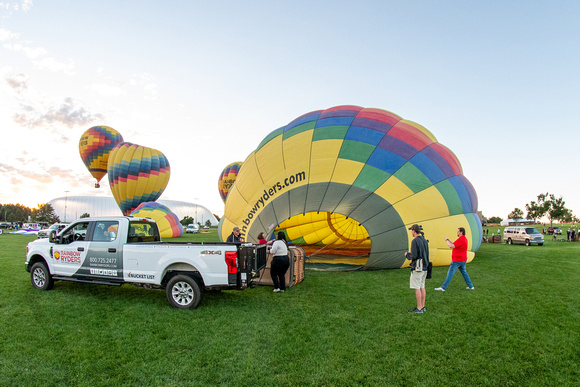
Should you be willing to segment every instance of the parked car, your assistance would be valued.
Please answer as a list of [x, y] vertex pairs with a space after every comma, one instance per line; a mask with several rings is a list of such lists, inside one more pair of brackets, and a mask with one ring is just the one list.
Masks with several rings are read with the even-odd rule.
[[47, 229], [45, 229], [39, 230], [37, 235], [39, 239], [42, 238], [47, 238], [52, 230], [56, 230], [56, 235], [70, 223], [55, 223], [52, 225]]
[[202, 228], [205, 229], [209, 229], [210, 227], [206, 225]]
[[562, 234], [562, 232], [561, 228], [557, 227], [548, 227], [547, 232], [549, 234]]
[[188, 233], [199, 233], [199, 225], [195, 224], [189, 224], [186, 228], [185, 232]]
[[514, 243], [524, 244], [529, 247], [532, 244], [536, 244], [543, 247], [544, 240], [544, 236], [534, 227], [529, 227], [521, 226], [519, 227], [506, 227], [504, 230], [503, 239], [506, 243], [510, 245]]

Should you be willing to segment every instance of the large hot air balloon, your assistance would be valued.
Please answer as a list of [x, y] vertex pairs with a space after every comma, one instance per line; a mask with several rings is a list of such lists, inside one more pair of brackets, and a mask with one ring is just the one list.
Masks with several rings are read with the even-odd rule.
[[452, 253], [443, 237], [455, 235], [458, 227], [464, 227], [469, 241], [468, 261], [472, 260], [482, 238], [481, 223], [477, 215], [477, 195], [469, 181], [465, 178], [460, 164], [453, 152], [438, 142], [432, 133], [420, 125], [385, 110], [355, 106], [339, 106], [328, 109], [310, 112], [269, 134], [246, 159], [228, 196], [219, 232], [223, 241], [235, 226], [240, 227], [245, 241], [256, 242], [256, 236], [263, 231], [284, 230], [292, 243], [305, 246], [311, 262], [320, 263], [320, 267], [347, 269], [380, 269], [409, 267], [403, 253], [409, 250], [412, 238], [408, 228], [415, 223], [421, 225], [429, 243], [430, 257], [434, 265], [449, 265]]
[[161, 204], [154, 202], [146, 202], [141, 204], [129, 214], [136, 217], [143, 217], [150, 218], [156, 221], [159, 229], [161, 238], [175, 238], [183, 236], [183, 228], [179, 221], [178, 217], [167, 207]]
[[218, 182], [218, 187], [220, 195], [224, 203], [225, 203], [228, 193], [235, 181], [240, 169], [242, 165], [242, 162], [235, 162], [226, 166], [220, 175]]
[[79, 153], [84, 163], [91, 174], [97, 181], [95, 185], [96, 189], [100, 187], [99, 182], [107, 172], [107, 164], [110, 151], [118, 144], [124, 141], [121, 134], [111, 127], [105, 126], [94, 126], [85, 131], [82, 135], [79, 142]]
[[158, 150], [126, 142], [117, 145], [110, 153], [107, 171], [111, 190], [116, 201], [124, 215], [128, 215], [132, 211], [141, 203], [155, 201], [160, 197], [167, 185], [170, 175], [170, 165], [164, 154]]

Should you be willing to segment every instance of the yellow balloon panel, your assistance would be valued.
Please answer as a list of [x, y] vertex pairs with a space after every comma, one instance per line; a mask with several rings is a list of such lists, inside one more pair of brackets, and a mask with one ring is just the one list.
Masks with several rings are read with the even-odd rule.
[[303, 132], [286, 139], [283, 143], [284, 164], [288, 166], [292, 166], [294, 169], [301, 170], [308, 170], [309, 168], [311, 151], [310, 146], [312, 139], [313, 130], [308, 130], [310, 131]]
[[418, 223], [424, 220], [445, 217], [449, 215], [446, 202], [435, 186], [431, 186], [431, 187], [414, 195], [408, 197], [403, 200], [398, 202], [393, 205], [395, 209], [399, 214], [405, 223]]
[[409, 196], [413, 195], [413, 191], [410, 189], [395, 176], [391, 176], [374, 192], [392, 204], [396, 203], [400, 201]]
[[352, 185], [358, 176], [365, 164], [351, 160], [341, 159], [336, 160], [336, 168], [331, 180], [333, 182], [345, 184]]
[[330, 181], [336, 166], [336, 162], [343, 142], [343, 140], [327, 140], [323, 141], [317, 141], [312, 143], [312, 158], [310, 168], [310, 183], [318, 183]]
[[[244, 164], [248, 163], [249, 159], [255, 156], [255, 161], [254, 161], [256, 169], [260, 171], [259, 177], [265, 181], [270, 181], [274, 175], [279, 174], [285, 167], [284, 160], [284, 156], [282, 152], [282, 134], [273, 139], [256, 152], [250, 155]], [[240, 180], [243, 169], [243, 167], [237, 180]], [[249, 177], [255, 177], [253, 175]]]

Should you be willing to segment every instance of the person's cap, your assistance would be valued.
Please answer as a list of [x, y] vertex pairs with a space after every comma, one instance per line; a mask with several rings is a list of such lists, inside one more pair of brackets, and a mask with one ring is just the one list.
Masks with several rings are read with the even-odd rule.
[[420, 226], [417, 224], [415, 224], [411, 226], [408, 230], [412, 230], [416, 232], [417, 233], [421, 232], [420, 231]]
[[236, 226], [236, 227], [233, 228], [233, 231], [239, 231], [240, 229], [240, 228]]

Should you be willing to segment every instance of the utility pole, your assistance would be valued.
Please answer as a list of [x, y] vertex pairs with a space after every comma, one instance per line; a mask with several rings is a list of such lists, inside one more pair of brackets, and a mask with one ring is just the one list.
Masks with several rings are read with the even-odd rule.
[[64, 222], [67, 222], [67, 204], [68, 192], [70, 191], [65, 191], [65, 211]]

